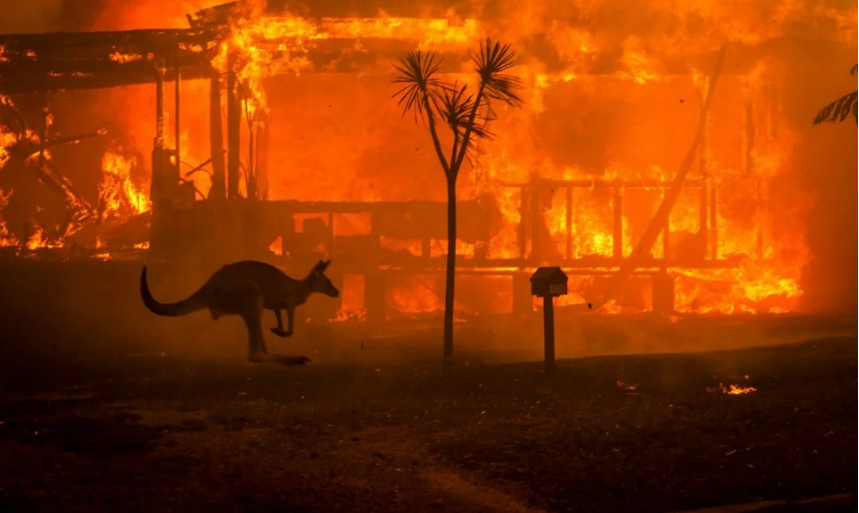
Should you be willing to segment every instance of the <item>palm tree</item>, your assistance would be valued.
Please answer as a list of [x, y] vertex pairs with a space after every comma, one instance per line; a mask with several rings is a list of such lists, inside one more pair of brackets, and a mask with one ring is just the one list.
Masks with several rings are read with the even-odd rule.
[[[852, 111], [855, 123], [859, 123], [859, 115], [857, 115], [857, 94], [859, 91], [855, 91], [845, 95], [829, 104], [819, 111], [814, 120], [812, 125], [817, 125], [824, 122], [843, 122]], [[855, 63], [849, 72], [853, 76], [857, 75], [857, 66]]]
[[[465, 84], [447, 83], [438, 78], [441, 60], [435, 52], [412, 51], [395, 66], [400, 75], [393, 81], [404, 86], [392, 97], [399, 98], [398, 105], [403, 106], [403, 115], [412, 110], [416, 123], [419, 116], [428, 126], [435, 151], [445, 175], [447, 188], [447, 246], [444, 322], [444, 364], [449, 367], [453, 354], [453, 315], [456, 255], [456, 181], [469, 148], [475, 139], [491, 137], [487, 125], [494, 117], [491, 102], [500, 101], [512, 106], [522, 104], [517, 92], [521, 87], [521, 82], [518, 78], [505, 73], [514, 66], [514, 53], [509, 44], [492, 43], [488, 38], [471, 60], [480, 79], [476, 93], [470, 92]], [[452, 146], [447, 157], [439, 133], [440, 123], [444, 123], [451, 132]]]

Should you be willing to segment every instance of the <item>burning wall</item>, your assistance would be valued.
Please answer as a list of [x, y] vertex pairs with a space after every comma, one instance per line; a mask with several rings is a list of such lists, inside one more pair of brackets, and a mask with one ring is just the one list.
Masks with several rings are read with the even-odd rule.
[[[670, 267], [677, 280], [677, 308], [685, 312], [782, 311], [795, 308], [802, 293], [801, 274], [810, 259], [803, 219], [814, 198], [798, 184], [790, 159], [798, 136], [794, 125], [787, 120], [780, 97], [794, 39], [826, 39], [832, 48], [853, 48], [856, 43], [856, 8], [801, 1], [767, 2], [648, 2], [643, 11], [631, 11], [614, 2], [541, 2], [477, 2], [454, 9], [427, 8], [436, 19], [395, 18], [382, 13], [376, 18], [302, 18], [253, 10], [232, 24], [229, 41], [244, 61], [242, 79], [254, 92], [250, 108], [266, 112], [270, 129], [268, 198], [337, 201], [444, 200], [443, 181], [423, 127], [401, 119], [395, 102], [390, 101], [392, 60], [413, 47], [434, 48], [447, 55], [448, 71], [468, 81], [463, 56], [488, 34], [512, 43], [521, 56], [517, 70], [526, 85], [524, 108], [502, 109], [493, 127], [496, 139], [480, 144], [470, 172], [460, 182], [461, 199], [490, 193], [504, 217], [489, 245], [489, 258], [520, 258], [520, 243], [523, 184], [549, 183], [549, 198], [538, 213], [557, 253], [540, 251], [545, 262], [592, 260], [590, 270], [611, 270], [617, 263], [598, 259], [629, 255], [665, 191], [659, 184], [672, 179], [690, 141], [715, 51], [725, 40], [732, 43], [707, 127], [706, 143], [687, 187], [671, 215], [668, 239], [656, 243], [653, 258], [701, 257], [702, 264]], [[152, 87], [136, 86], [102, 93], [99, 109], [121, 112], [117, 139], [106, 162], [138, 161], [135, 170], [147, 170], [154, 124]], [[207, 81], [188, 81], [181, 85], [182, 161], [192, 166], [209, 158]], [[182, 12], [165, 11], [160, 3], [137, 2], [133, 10], [106, 10], [88, 29], [115, 29], [187, 26], [183, 15], [205, 5], [182, 5]], [[107, 173], [114, 200], [147, 189], [145, 182], [117, 181], [117, 173]], [[193, 178], [202, 195], [207, 194], [211, 182], [199, 172]], [[614, 219], [617, 201], [623, 201], [619, 233]], [[592, 276], [581, 278], [581, 289], [598, 286]], [[435, 309], [438, 303], [426, 300], [415, 309]], [[327, 60], [313, 57], [326, 52], [334, 56]], [[214, 65], [226, 66], [223, 52]], [[333, 42], [351, 41], [342, 49]]]

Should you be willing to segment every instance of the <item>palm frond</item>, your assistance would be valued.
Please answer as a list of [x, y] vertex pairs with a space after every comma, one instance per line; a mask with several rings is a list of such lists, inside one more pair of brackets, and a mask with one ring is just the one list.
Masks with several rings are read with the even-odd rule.
[[474, 95], [467, 92], [467, 84], [460, 85], [458, 81], [453, 84], [444, 88], [441, 93], [435, 101], [435, 106], [439, 115], [453, 131], [459, 127], [466, 125], [471, 111], [474, 105]]
[[476, 55], [472, 56], [472, 60], [484, 86], [486, 96], [492, 99], [503, 101], [511, 105], [518, 105], [523, 103], [517, 91], [522, 89], [522, 83], [518, 77], [505, 73], [514, 66], [515, 53], [510, 44], [502, 45], [498, 42], [492, 43], [490, 39], [487, 39]]
[[440, 118], [444, 120], [450, 129], [463, 139], [470, 124], [472, 125], [471, 133], [478, 138], [491, 138], [491, 134], [488, 129], [488, 123], [494, 118], [489, 103], [483, 100], [476, 110], [475, 117], [471, 119], [472, 112], [475, 111], [475, 95], [467, 92], [467, 85], [456, 83], [440, 89], [440, 94], [433, 99], [433, 106]]
[[819, 111], [813, 121], [813, 125], [817, 125], [826, 122], [842, 122], [852, 113], [855, 121], [859, 124], [859, 114], [857, 111], [857, 90], [842, 97], [827, 105]]
[[408, 53], [394, 68], [400, 73], [393, 82], [405, 85], [400, 90], [393, 94], [392, 98], [399, 98], [398, 102], [403, 108], [403, 116], [410, 110], [417, 116], [424, 114], [424, 100], [437, 96], [437, 90], [441, 87], [441, 83], [435, 76], [439, 69], [441, 61], [433, 51], [424, 53], [419, 50]]

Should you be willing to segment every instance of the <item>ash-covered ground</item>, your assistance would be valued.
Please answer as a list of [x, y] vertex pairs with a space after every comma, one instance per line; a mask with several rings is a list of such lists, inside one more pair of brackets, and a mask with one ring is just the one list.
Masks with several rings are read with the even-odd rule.
[[[267, 511], [508, 511], [667, 512], [764, 500], [789, 500], [848, 494], [832, 501], [778, 507], [785, 511], [856, 511], [857, 482], [857, 341], [855, 316], [828, 318], [795, 315], [661, 318], [654, 316], [569, 315], [560, 307], [556, 312], [559, 367], [554, 380], [541, 374], [541, 318], [479, 318], [457, 325], [456, 367], [441, 372], [441, 320], [389, 322], [384, 325], [300, 323], [293, 339], [268, 338], [270, 351], [307, 355], [313, 360], [307, 367], [249, 364], [245, 330], [237, 318], [213, 321], [205, 312], [177, 319], [156, 318], [144, 309], [138, 296], [139, 264], [33, 264], [0, 267], [0, 512]], [[756, 388], [749, 394], [726, 395], [719, 385]], [[158, 294], [169, 301], [188, 292], [177, 290]]]
[[[104, 511], [515, 511], [666, 512], [761, 500], [799, 499], [840, 494], [853, 495], [813, 505], [792, 505], [790, 511], [848, 511], [856, 509], [857, 403], [857, 338], [852, 336], [825, 338], [794, 344], [721, 352], [607, 356], [562, 360], [555, 379], [545, 379], [540, 363], [495, 363], [491, 352], [459, 354], [455, 369], [442, 373], [436, 352], [411, 350], [407, 338], [390, 338], [384, 346], [367, 342], [349, 361], [314, 362], [303, 369], [245, 363], [240, 356], [243, 340], [237, 342], [236, 358], [194, 358], [169, 354], [98, 351], [72, 356], [66, 351], [29, 351], [6, 340], [0, 370], [0, 512]], [[719, 384], [756, 388], [751, 394], [725, 395]], [[319, 353], [348, 350], [340, 344], [318, 340]]]

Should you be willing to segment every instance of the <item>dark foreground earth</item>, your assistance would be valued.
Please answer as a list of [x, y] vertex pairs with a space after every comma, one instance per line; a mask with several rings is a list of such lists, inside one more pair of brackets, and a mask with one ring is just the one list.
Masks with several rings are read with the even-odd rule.
[[[717, 353], [597, 357], [561, 361], [555, 379], [546, 380], [538, 363], [494, 365], [460, 357], [456, 368], [442, 374], [437, 361], [392, 363], [311, 364], [303, 369], [249, 364], [240, 361], [197, 361], [150, 354], [55, 361], [45, 358], [4, 358], [0, 367], [0, 512], [371, 511], [476, 511], [667, 512], [767, 500], [793, 500], [847, 493], [835, 502], [800, 504], [765, 511], [857, 511], [857, 339], [849, 337], [824, 339], [793, 345]], [[752, 394], [728, 395], [718, 385], [757, 388]]]

